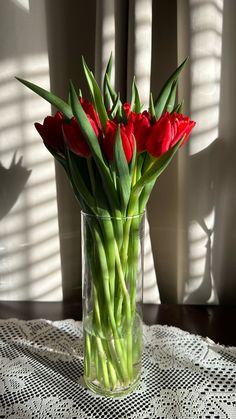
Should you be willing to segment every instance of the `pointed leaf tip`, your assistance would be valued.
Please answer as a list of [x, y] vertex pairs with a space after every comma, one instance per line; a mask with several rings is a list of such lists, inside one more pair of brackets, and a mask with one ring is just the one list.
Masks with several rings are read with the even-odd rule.
[[71, 108], [67, 103], [54, 94], [46, 90], [31, 82], [30, 82], [18, 77], [15, 77], [16, 79], [35, 93], [47, 101], [52, 105], [54, 106], [63, 113], [66, 117], [70, 119], [73, 115]]
[[167, 104], [168, 99], [173, 85], [173, 82], [177, 81], [179, 75], [187, 61], [188, 61], [189, 57], [187, 56], [185, 59], [179, 66], [172, 74], [166, 82], [163, 87], [161, 91], [154, 104], [156, 113], [157, 119], [159, 119], [163, 112]]

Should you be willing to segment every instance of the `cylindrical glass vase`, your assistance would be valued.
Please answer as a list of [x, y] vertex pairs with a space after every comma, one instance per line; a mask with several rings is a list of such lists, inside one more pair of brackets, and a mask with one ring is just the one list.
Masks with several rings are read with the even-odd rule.
[[141, 372], [142, 340], [142, 308], [143, 286], [143, 256], [144, 234], [144, 214], [125, 218], [116, 218], [104, 216], [96, 216], [82, 213], [82, 239], [83, 315], [84, 351], [84, 379], [87, 386], [95, 393], [113, 397], [123, 396], [131, 392], [138, 384]]

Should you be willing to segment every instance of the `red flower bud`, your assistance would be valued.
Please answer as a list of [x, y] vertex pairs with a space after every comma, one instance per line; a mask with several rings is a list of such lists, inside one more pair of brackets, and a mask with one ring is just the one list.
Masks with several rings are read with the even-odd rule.
[[86, 100], [82, 98], [80, 98], [80, 102], [83, 108], [83, 109], [87, 115], [88, 116], [92, 119], [96, 126], [98, 130], [101, 130], [101, 124], [97, 113], [94, 107], [91, 103]]
[[[63, 125], [63, 129], [65, 141], [70, 149], [71, 150], [76, 154], [84, 157], [88, 157], [92, 154], [91, 153], [90, 149], [82, 133], [75, 117], [72, 117], [69, 123], [64, 123]], [[96, 134], [97, 128], [93, 120], [92, 121], [88, 115], [88, 119], [90, 119], [90, 122], [94, 129], [94, 130]]]
[[170, 114], [166, 111], [161, 117], [151, 128], [149, 136], [147, 140], [146, 146], [147, 150], [152, 156], [157, 157], [164, 153], [174, 146], [182, 137], [184, 137], [182, 144], [186, 141], [196, 123], [188, 118], [176, 113]]
[[133, 123], [133, 132], [136, 142], [137, 152], [141, 152], [146, 150], [146, 142], [150, 132], [151, 126], [151, 122], [149, 113], [146, 111], [142, 112], [144, 113], [137, 113], [131, 112], [129, 117], [129, 121]]
[[41, 137], [42, 138], [45, 145], [54, 150], [57, 151], [64, 153], [64, 142], [62, 130], [63, 115], [61, 112], [57, 112], [54, 116], [47, 116], [44, 120], [43, 125], [37, 122], [34, 124]]
[[131, 113], [131, 104], [127, 103], [124, 103], [123, 105], [123, 109], [127, 117], [128, 119]]
[[[118, 126], [114, 121], [108, 120], [105, 131], [105, 135], [102, 143], [102, 147], [105, 154], [108, 160], [113, 160], [114, 156], [114, 152], [115, 136]], [[120, 124], [120, 133], [124, 152], [128, 163], [131, 161], [133, 155], [134, 145], [134, 141], [132, 133], [133, 127], [131, 122], [126, 125]]]
[[[90, 149], [85, 139], [75, 118], [73, 116], [69, 123], [63, 123], [63, 129], [65, 141], [70, 149], [76, 154], [85, 157], [90, 157], [91, 153]], [[80, 97], [80, 102], [94, 131], [97, 137], [101, 136], [100, 135], [101, 125], [97, 113], [94, 108], [92, 104]]]

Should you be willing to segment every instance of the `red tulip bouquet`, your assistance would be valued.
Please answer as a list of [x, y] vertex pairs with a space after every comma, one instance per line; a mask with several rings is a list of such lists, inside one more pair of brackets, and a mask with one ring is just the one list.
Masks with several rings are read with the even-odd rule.
[[102, 93], [91, 71], [83, 59], [83, 67], [91, 96], [91, 102], [87, 101], [70, 81], [69, 102], [64, 101], [53, 94], [25, 80], [17, 79], [57, 108], [56, 116], [46, 116], [43, 125], [36, 122], [35, 126], [48, 150], [59, 163], [63, 166], [82, 209], [84, 229], [83, 243], [84, 255], [83, 263], [86, 280], [84, 286], [84, 375], [87, 385], [93, 390], [106, 395], [126, 394], [137, 384], [140, 373], [141, 337], [136, 303], [138, 278], [140, 274], [140, 227], [147, 202], [156, 180], [166, 168], [181, 145], [185, 143], [195, 123], [181, 114], [182, 105], [176, 103], [177, 78], [185, 62], [180, 65], [167, 81], [156, 99], [150, 94], [149, 109], [142, 111], [138, 90], [133, 80], [131, 103], [123, 103], [111, 84], [112, 57], [110, 58], [105, 73]]

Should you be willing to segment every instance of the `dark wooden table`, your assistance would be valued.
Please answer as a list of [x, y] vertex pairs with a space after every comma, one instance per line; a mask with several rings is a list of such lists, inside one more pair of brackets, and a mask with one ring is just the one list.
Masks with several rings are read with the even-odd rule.
[[[149, 325], [154, 324], [170, 325], [175, 326], [194, 334], [199, 334], [205, 337], [207, 336], [216, 342], [226, 345], [236, 346], [236, 334], [234, 322], [236, 319], [236, 306], [179, 305], [159, 304], [160, 305], [146, 304], [143, 309], [144, 317], [144, 322]], [[59, 320], [68, 318], [72, 318], [76, 320], [81, 320], [82, 316], [81, 304], [64, 302], [16, 302], [0, 301], [0, 319], [17, 318], [27, 320], [39, 318], [44, 318], [52, 320]]]

